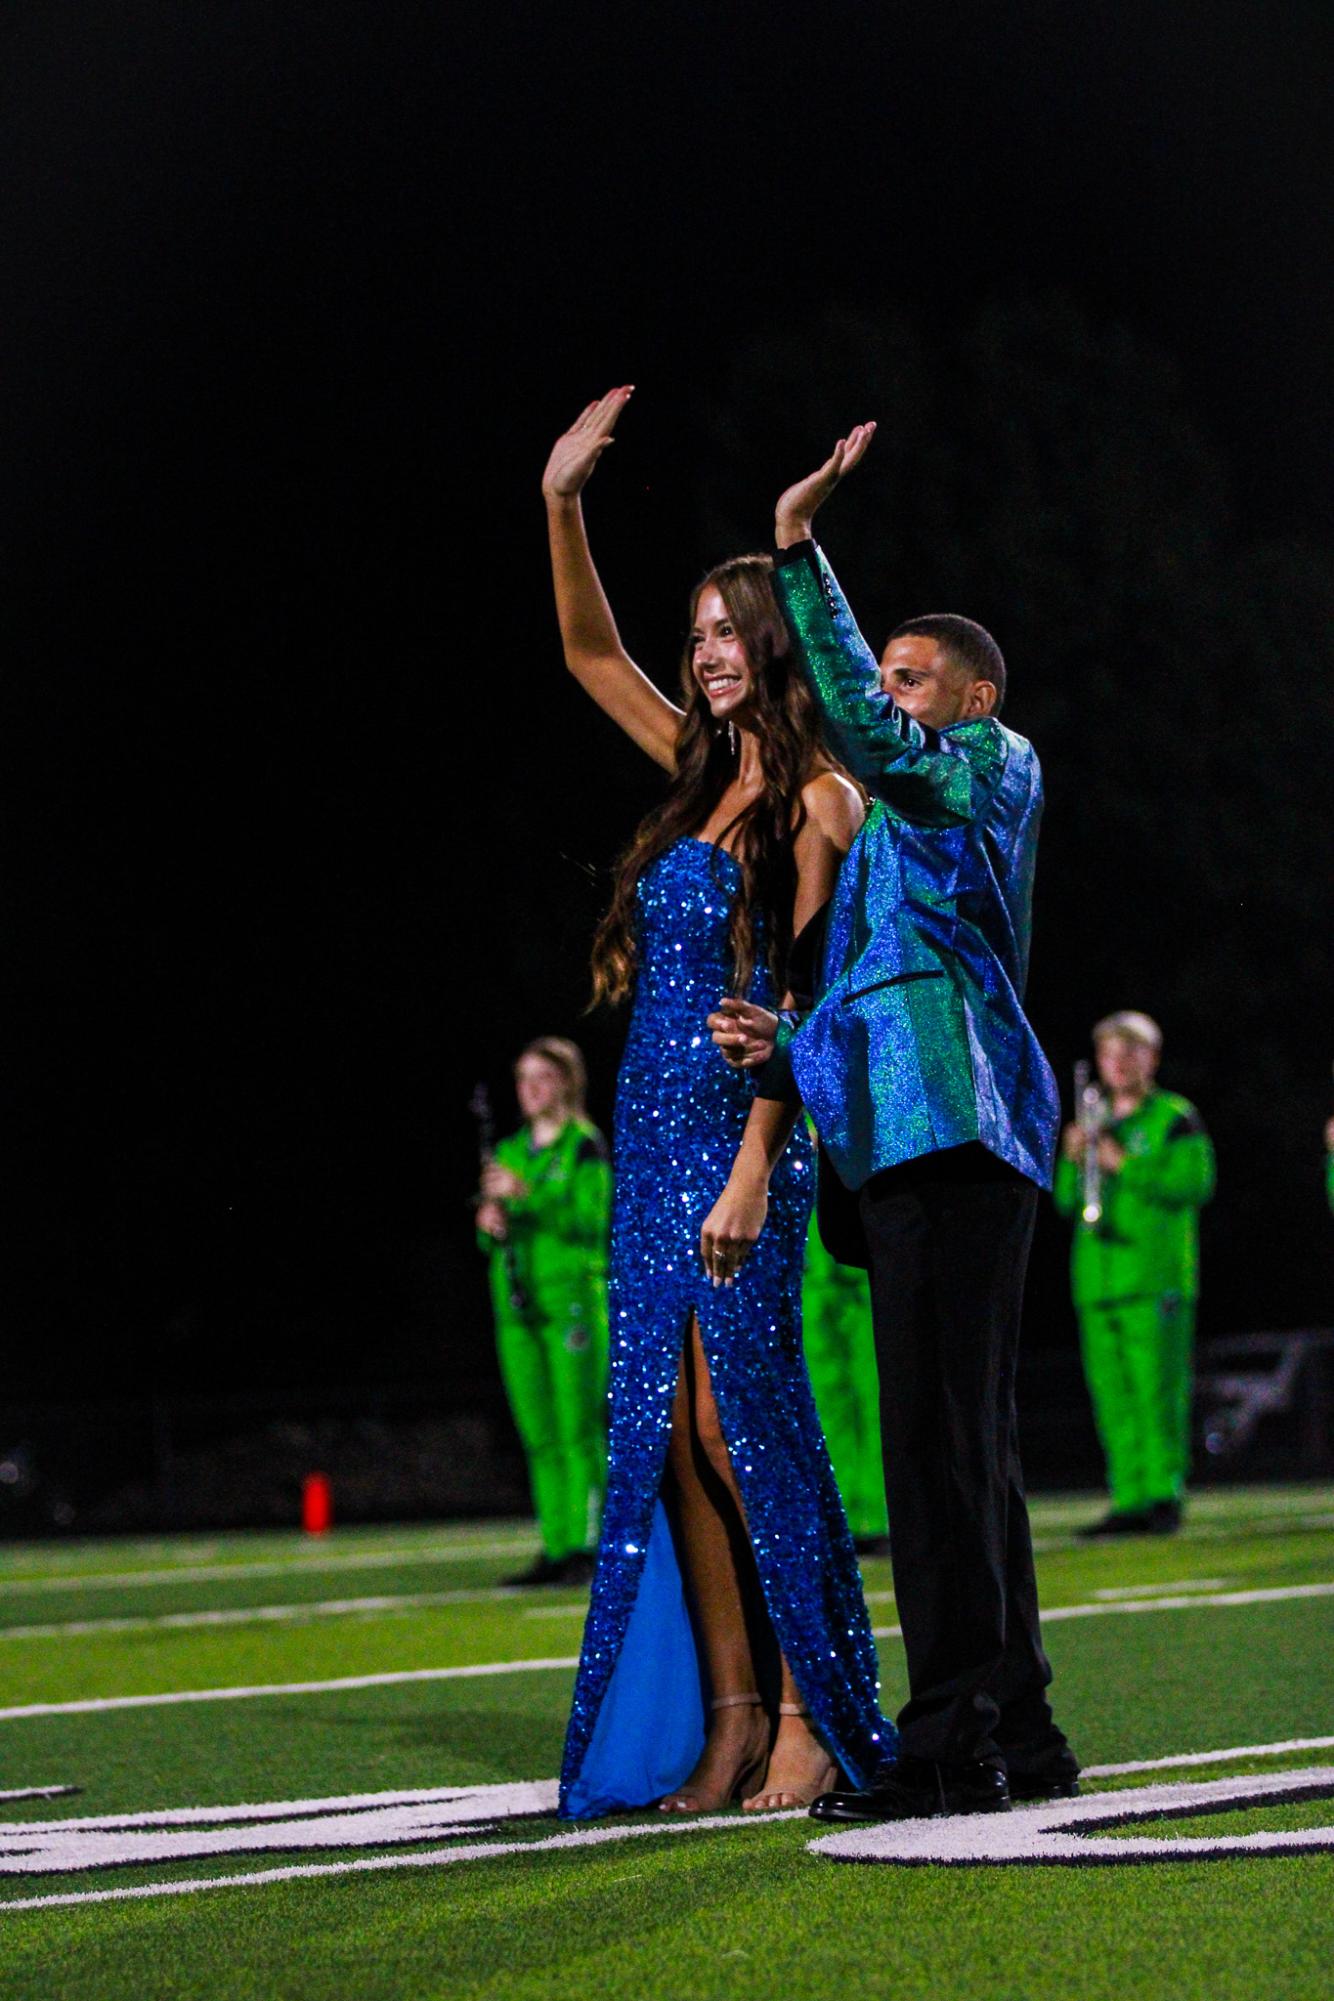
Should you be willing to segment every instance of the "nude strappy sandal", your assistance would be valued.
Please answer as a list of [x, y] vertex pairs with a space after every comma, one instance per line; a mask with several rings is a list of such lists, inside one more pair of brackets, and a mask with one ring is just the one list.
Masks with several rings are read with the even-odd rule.
[[[749, 1799], [743, 1798], [743, 1811], [781, 1811], [809, 1807], [815, 1799], [836, 1785], [838, 1778], [838, 1767], [831, 1758], [818, 1781], [805, 1788], [765, 1785]], [[794, 1716], [810, 1720], [810, 1711], [803, 1703], [779, 1702], [778, 1715]], [[782, 1806], [764, 1807], [759, 1803], [772, 1797], [784, 1802]]]
[[[727, 1797], [714, 1803], [699, 1802], [675, 1806], [674, 1801], [686, 1802], [694, 1798], [685, 1787], [679, 1788], [657, 1802], [659, 1811], [666, 1813], [711, 1812], [745, 1796], [747, 1790], [763, 1772], [768, 1762], [768, 1742], [760, 1753], [739, 1772]], [[710, 1703], [711, 1711], [743, 1706], [763, 1708], [762, 1698], [756, 1691], [716, 1696]]]

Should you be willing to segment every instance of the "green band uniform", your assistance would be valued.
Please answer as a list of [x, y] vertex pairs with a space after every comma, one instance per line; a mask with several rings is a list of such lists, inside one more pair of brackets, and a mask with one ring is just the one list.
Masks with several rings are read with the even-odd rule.
[[879, 1389], [868, 1274], [864, 1270], [838, 1263], [823, 1246], [813, 1215], [807, 1244], [802, 1301], [803, 1339], [807, 1366], [822, 1426], [852, 1534], [858, 1539], [883, 1537], [888, 1531], [879, 1413]]
[[533, 1503], [546, 1555], [555, 1563], [595, 1544], [605, 1483], [608, 1338], [606, 1283], [612, 1177], [607, 1145], [590, 1121], [573, 1117], [547, 1147], [534, 1148], [527, 1127], [499, 1142], [494, 1159], [525, 1184], [526, 1194], [504, 1200], [509, 1232], [505, 1245], [479, 1234], [490, 1261], [490, 1281], [502, 1378], [527, 1460]]
[[1072, 1262], [1073, 1296], [1079, 1320], [1084, 1367], [1105, 1457], [1113, 1512], [1136, 1513], [1183, 1497], [1188, 1472], [1194, 1324], [1199, 1285], [1198, 1214], [1215, 1190], [1213, 1146], [1193, 1105], [1177, 1094], [1153, 1088], [1133, 1112], [1105, 1129], [1127, 1152], [1121, 1171], [1101, 1177], [1102, 1214], [1095, 1224], [1082, 1221], [1082, 1165], [1061, 1156], [1053, 1190], [1057, 1209], [1076, 1220]]

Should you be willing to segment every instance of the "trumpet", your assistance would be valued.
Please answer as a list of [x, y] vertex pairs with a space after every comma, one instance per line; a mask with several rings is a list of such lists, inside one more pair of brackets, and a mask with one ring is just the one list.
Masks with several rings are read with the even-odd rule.
[[1098, 1154], [1104, 1119], [1103, 1099], [1097, 1083], [1093, 1081], [1090, 1064], [1085, 1060], [1075, 1065], [1075, 1096], [1077, 1117], [1082, 1136], [1082, 1221], [1089, 1225], [1097, 1224], [1102, 1214], [1102, 1176]]

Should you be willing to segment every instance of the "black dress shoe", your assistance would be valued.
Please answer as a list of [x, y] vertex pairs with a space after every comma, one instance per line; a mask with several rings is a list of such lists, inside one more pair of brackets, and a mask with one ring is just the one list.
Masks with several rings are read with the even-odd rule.
[[1072, 1752], [1066, 1749], [1056, 1756], [1028, 1768], [1008, 1766], [1008, 1783], [1011, 1800], [1016, 1804], [1075, 1797], [1079, 1795], [1080, 1767]]
[[537, 1588], [550, 1587], [562, 1583], [561, 1566], [544, 1553], [539, 1555], [527, 1569], [502, 1579], [502, 1585], [506, 1588]]
[[887, 1558], [891, 1556], [891, 1538], [886, 1534], [853, 1537], [854, 1549], [859, 1557]]
[[818, 1797], [809, 1810], [812, 1818], [829, 1823], [861, 1823], [1003, 1811], [1008, 1811], [1011, 1803], [1004, 1767], [982, 1759], [959, 1765], [941, 1765], [932, 1761], [909, 1757], [900, 1760], [867, 1792], [829, 1792]]
[[1146, 1532], [1159, 1535], [1175, 1533], [1181, 1525], [1182, 1509], [1180, 1502], [1175, 1500], [1161, 1500], [1152, 1504], [1147, 1515]]
[[575, 1551], [554, 1566], [553, 1581], [566, 1586], [583, 1586], [591, 1582], [595, 1567], [595, 1560], [591, 1553], [584, 1551]]
[[1102, 1519], [1077, 1531], [1079, 1539], [1097, 1539], [1107, 1537], [1152, 1533], [1151, 1510], [1145, 1509], [1129, 1511], [1111, 1511]]

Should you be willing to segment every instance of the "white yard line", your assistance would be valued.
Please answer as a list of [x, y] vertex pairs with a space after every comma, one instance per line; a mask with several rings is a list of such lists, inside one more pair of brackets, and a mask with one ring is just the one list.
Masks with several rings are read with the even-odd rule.
[[[1241, 1607], [1256, 1604], [1334, 1596], [1334, 1581], [1310, 1584], [1202, 1594], [1181, 1594], [1151, 1598], [1109, 1601], [1042, 1608], [1041, 1615], [1042, 1624], [1093, 1617], [1211, 1608]], [[874, 1627], [874, 1636], [878, 1638], [901, 1637], [901, 1627]]]
[[435, 1565], [456, 1562], [517, 1556], [536, 1548], [535, 1534], [509, 1540], [388, 1550], [294, 1555], [291, 1559], [269, 1559], [246, 1562], [186, 1565], [157, 1570], [67, 1573], [33, 1576], [7, 1576], [0, 1570], [0, 1598], [13, 1591], [64, 1591], [163, 1585], [352, 1570]]
[[1294, 1530], [1334, 1528], [1334, 1513], [1327, 1512], [1286, 1515], [1271, 1514], [1255, 1519], [1232, 1523], [1228, 1521], [1189, 1523], [1175, 1532], [1175, 1540], [1232, 1540], [1246, 1536], [1290, 1533]]
[[[439, 1542], [377, 1550], [347, 1551], [301, 1547], [285, 1558], [181, 1564], [155, 1569], [34, 1573], [8, 1569], [0, 1561], [0, 1597], [15, 1591], [61, 1591], [162, 1585], [346, 1570], [386, 1568], [511, 1557], [536, 1548], [536, 1530], [520, 1526], [503, 1539], [451, 1544], [444, 1529]], [[1176, 1534], [1176, 1541], [1287, 1532], [1293, 1529], [1334, 1527], [1334, 1511], [1312, 1508], [1313, 1497], [1266, 1496], [1247, 1504], [1247, 1512], [1233, 1519], [1229, 1511], [1236, 1505], [1228, 1495], [1192, 1497], [1191, 1518]], [[1072, 1532], [1051, 1534], [1034, 1547], [1063, 1550], [1077, 1541], [1075, 1527], [1095, 1518], [1099, 1504], [1094, 1498], [1029, 1505], [1036, 1529], [1059, 1532], [1068, 1521]]]
[[1165, 1580], [1157, 1583], [1104, 1588], [1095, 1590], [1094, 1595], [1095, 1599], [1108, 1601], [1153, 1596], [1168, 1592], [1195, 1591], [1214, 1592], [1223, 1589], [1228, 1580], [1224, 1578], [1207, 1578], [1203, 1579]]
[[[0, 1642], [75, 1637], [90, 1637], [145, 1630], [182, 1630], [222, 1628], [253, 1623], [285, 1623], [347, 1616], [354, 1617], [470, 1604], [511, 1603], [529, 1595], [523, 1586], [498, 1587], [395, 1594], [230, 1608], [205, 1609], [162, 1615], [125, 1615], [0, 1627]], [[1185, 1580], [1110, 1588], [1095, 1592], [1096, 1599], [1108, 1601], [1152, 1597], [1166, 1603], [1165, 1592], [1221, 1591], [1226, 1578]], [[578, 1620], [586, 1616], [587, 1600], [582, 1596], [573, 1602], [522, 1607], [523, 1618]], [[867, 1606], [895, 1603], [892, 1589], [865, 1592]]]
[[[39, 1703], [0, 1708], [0, 1722], [40, 1716], [326, 1692], [380, 1686], [522, 1673], [572, 1670], [578, 1665], [576, 1655], [390, 1672], [322, 1680], [83, 1699], [60, 1703]], [[1042, 1613], [1044, 1623], [1083, 1618], [1211, 1608], [1234, 1608], [1258, 1604], [1334, 1597], [1334, 1581], [1201, 1595], [1179, 1595], [1052, 1607]], [[874, 1628], [877, 1638], [900, 1637], [900, 1627]]]
[[1110, 1615], [1193, 1609], [1199, 1607], [1223, 1608], [1334, 1596], [1334, 1581], [1274, 1587], [1263, 1587], [1240, 1590], [1185, 1593], [1057, 1607], [1041, 1612], [1043, 1621]]
[[575, 1656], [395, 1671], [331, 1679], [83, 1699], [65, 1702], [18, 1705], [0, 1709], [0, 1722], [50, 1715], [93, 1713], [117, 1710], [331, 1692], [372, 1687], [574, 1669], [578, 1664]]
[[[1162, 1596], [1166, 1593], [1194, 1590], [1211, 1592], [1222, 1589], [1228, 1580], [1224, 1578], [1174, 1580], [1095, 1590], [1094, 1597], [1099, 1600]], [[869, 1606], [881, 1603], [892, 1604], [896, 1601], [896, 1593], [891, 1589], [864, 1592], [865, 1603]], [[542, 1616], [535, 1612], [528, 1616]]]
[[[223, 1627], [259, 1622], [289, 1622], [307, 1619], [404, 1612], [416, 1609], [469, 1604], [505, 1603], [523, 1595], [520, 1586], [484, 1589], [385, 1595], [372, 1597], [202, 1610], [164, 1615], [114, 1616], [0, 1628], [0, 1641], [94, 1636], [143, 1630], [166, 1630]], [[573, 1605], [532, 1609], [583, 1617], [586, 1600]]]
[[[1174, 1543], [1232, 1541], [1242, 1538], [1285, 1535], [1334, 1527], [1334, 1512], [1281, 1514], [1269, 1512], [1261, 1516], [1229, 1520], [1190, 1522], [1175, 1531], [1173, 1537]], [[1046, 1533], [1036, 1532], [1032, 1538], [1035, 1553], [1067, 1552], [1086, 1547], [1086, 1541], [1078, 1528], [1072, 1527], [1064, 1532], [1052, 1521]]]
[[[0, 1642], [73, 1637], [89, 1637], [144, 1630], [183, 1630], [218, 1628], [255, 1623], [287, 1623], [319, 1618], [352, 1617], [459, 1605], [512, 1602], [528, 1595], [523, 1587], [500, 1586], [480, 1589], [397, 1594], [232, 1608], [206, 1609], [162, 1615], [109, 1616], [77, 1620], [0, 1627]], [[1185, 1589], [1220, 1590], [1226, 1579], [1206, 1579], [1122, 1587], [1095, 1593], [1099, 1599], [1129, 1598]], [[587, 1600], [583, 1597], [572, 1603], [522, 1607], [524, 1618], [579, 1620], [586, 1616]], [[865, 1593], [867, 1605], [895, 1603], [892, 1589]]]
[[1250, 1745], [1150, 1759], [1083, 1767], [1082, 1777], [1103, 1778], [1150, 1771], [1228, 1763], [1236, 1760], [1278, 1756], [1315, 1749], [1334, 1748], [1334, 1735], [1290, 1740], [1260, 1745]]
[[[1213, 1517], [1246, 1518], [1304, 1515], [1334, 1507], [1334, 1487], [1322, 1483], [1291, 1488], [1273, 1487], [1266, 1488], [1228, 1487], [1193, 1489], [1186, 1497], [1191, 1520]], [[1060, 1496], [1028, 1495], [1028, 1510], [1035, 1524], [1051, 1525], [1088, 1518], [1106, 1507], [1106, 1495], [1098, 1490]]]

